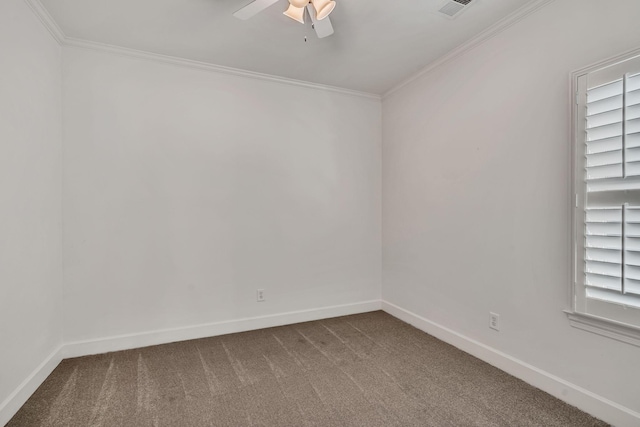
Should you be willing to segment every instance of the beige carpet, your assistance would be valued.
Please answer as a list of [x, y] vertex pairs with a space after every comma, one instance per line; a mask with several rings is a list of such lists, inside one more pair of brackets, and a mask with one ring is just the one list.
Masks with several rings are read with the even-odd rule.
[[382, 312], [359, 315], [74, 359], [63, 361], [10, 422], [8, 426], [364, 426], [580, 426], [601, 426], [605, 424], [533, 387]]

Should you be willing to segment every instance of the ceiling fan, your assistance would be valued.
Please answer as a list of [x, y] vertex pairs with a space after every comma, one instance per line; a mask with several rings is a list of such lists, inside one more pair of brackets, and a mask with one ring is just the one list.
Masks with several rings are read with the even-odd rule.
[[[312, 25], [319, 39], [329, 36], [334, 33], [333, 27], [328, 16], [334, 8], [336, 4], [334, 0], [289, 0], [289, 7], [283, 14], [288, 17], [303, 24], [305, 23], [305, 15], [309, 15]], [[249, 19], [270, 6], [278, 2], [280, 0], [255, 0], [232, 15], [240, 19], [245, 20]]]

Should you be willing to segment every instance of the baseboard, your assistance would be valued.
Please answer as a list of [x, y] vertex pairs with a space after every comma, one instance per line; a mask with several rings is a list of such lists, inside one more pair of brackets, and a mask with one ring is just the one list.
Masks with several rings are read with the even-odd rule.
[[531, 365], [429, 320], [386, 301], [381, 301], [382, 309], [389, 314], [412, 325], [417, 328], [478, 358], [536, 387], [600, 419], [617, 427], [631, 427], [640, 426], [640, 413], [634, 411]]
[[62, 360], [62, 346], [60, 346], [49, 355], [22, 383], [15, 391], [0, 404], [0, 426], [4, 426], [18, 411], [22, 406], [58, 365]]
[[255, 317], [237, 319], [193, 326], [109, 337], [94, 340], [73, 342], [66, 343], [62, 351], [63, 358], [77, 357], [156, 345], [228, 334], [322, 319], [381, 310], [381, 300], [373, 300], [357, 303], [334, 306]]

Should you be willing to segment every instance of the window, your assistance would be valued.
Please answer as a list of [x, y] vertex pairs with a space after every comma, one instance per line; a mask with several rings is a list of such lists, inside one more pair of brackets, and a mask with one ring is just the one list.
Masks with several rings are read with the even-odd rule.
[[573, 309], [569, 314], [572, 325], [640, 346], [640, 56], [630, 55], [574, 74], [575, 107], [573, 117], [575, 121], [574, 142], [575, 209], [574, 214], [574, 268], [572, 294]]

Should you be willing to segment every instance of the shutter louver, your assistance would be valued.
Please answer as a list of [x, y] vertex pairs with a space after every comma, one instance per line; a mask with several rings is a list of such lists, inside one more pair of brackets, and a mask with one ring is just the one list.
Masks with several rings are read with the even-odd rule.
[[622, 291], [622, 207], [617, 208], [591, 208], [586, 210], [585, 245], [585, 260], [586, 286]]

